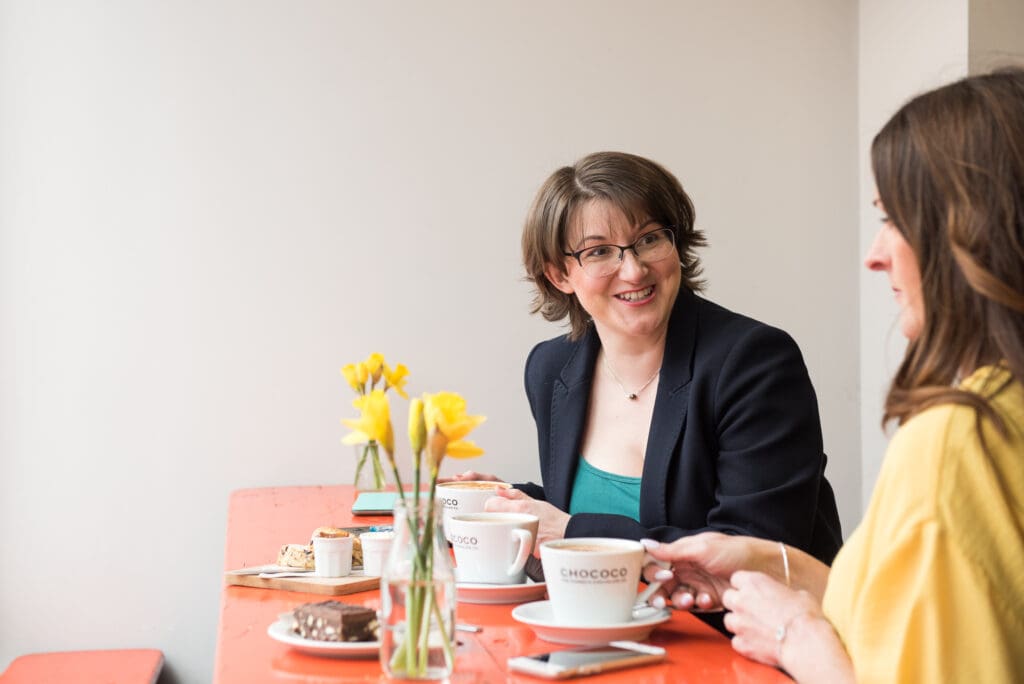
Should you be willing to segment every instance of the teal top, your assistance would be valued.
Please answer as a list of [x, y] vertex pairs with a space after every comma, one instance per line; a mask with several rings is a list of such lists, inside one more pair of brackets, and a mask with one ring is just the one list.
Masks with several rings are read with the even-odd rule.
[[639, 521], [639, 501], [641, 478], [613, 474], [590, 465], [581, 455], [573, 486], [569, 510], [570, 515], [581, 513], [597, 513], [622, 515]]

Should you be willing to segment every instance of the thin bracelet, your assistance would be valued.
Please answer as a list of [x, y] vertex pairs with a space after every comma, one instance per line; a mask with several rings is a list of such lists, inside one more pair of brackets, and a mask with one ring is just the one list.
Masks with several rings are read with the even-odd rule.
[[783, 563], [786, 586], [791, 587], [791, 581], [790, 568], [787, 549], [784, 543], [780, 541], [779, 544]]
[[781, 667], [782, 655], [782, 648], [790, 628], [797, 619], [806, 615], [809, 616], [811, 615], [809, 611], [802, 611], [790, 617], [787, 621], [777, 628], [775, 633], [776, 649], [775, 653], [776, 657], [777, 665]]

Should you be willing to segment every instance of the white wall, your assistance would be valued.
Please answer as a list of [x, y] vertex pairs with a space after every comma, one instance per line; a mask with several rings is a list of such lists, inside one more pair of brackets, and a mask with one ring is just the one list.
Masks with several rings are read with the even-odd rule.
[[[886, 0], [859, 0], [858, 157], [860, 168], [859, 212], [860, 216], [860, 246], [858, 254], [861, 262], [878, 229], [880, 213], [872, 207], [874, 185], [870, 163], [870, 146], [872, 138], [899, 107], [914, 95], [966, 75], [968, 51], [968, 0], [902, 0], [898, 4]], [[862, 467], [862, 499], [865, 506], [870, 498], [887, 444], [887, 437], [880, 425], [886, 391], [903, 355], [905, 343], [897, 325], [897, 310], [886, 275], [859, 268], [861, 433]]]
[[[873, 136], [902, 104], [916, 94], [968, 75], [1013, 63], [1024, 64], [1024, 3], [1015, 0], [904, 0], [895, 4], [888, 0], [859, 0], [859, 80], [860, 253], [865, 254], [878, 229], [879, 212], [871, 206], [874, 190], [869, 151]], [[880, 426], [885, 394], [904, 353], [905, 343], [897, 328], [897, 311], [886, 276], [860, 270], [860, 338], [862, 497], [865, 506], [870, 498], [888, 441]]]
[[527, 313], [529, 297], [518, 263], [519, 224], [536, 188], [551, 170], [596, 149], [621, 149], [653, 157], [675, 171], [692, 194], [711, 245], [705, 255], [712, 299], [790, 330], [803, 349], [819, 395], [833, 479], [847, 530], [860, 514], [857, 301], [857, 9], [853, 3], [735, 1], [422, 3], [304, 2], [59, 2], [8, 0], [0, 4], [0, 543], [0, 669], [19, 653], [53, 649], [148, 646], [164, 649], [172, 680], [207, 681], [212, 667], [228, 494], [241, 487], [350, 481], [353, 457], [339, 442], [350, 396], [337, 368], [376, 349], [411, 366], [411, 391], [458, 389], [490, 420], [475, 435], [489, 453], [475, 465], [515, 480], [538, 477], [532, 425], [521, 387], [522, 364], [531, 344], [560, 330]]

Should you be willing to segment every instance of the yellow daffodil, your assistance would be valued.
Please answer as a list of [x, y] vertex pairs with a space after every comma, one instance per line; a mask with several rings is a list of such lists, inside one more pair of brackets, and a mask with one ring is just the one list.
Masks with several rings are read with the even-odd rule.
[[423, 401], [419, 398], [414, 398], [410, 401], [409, 410], [408, 432], [411, 447], [414, 455], [419, 455], [424, 449], [426, 442], [426, 427], [423, 412]]
[[409, 372], [406, 366], [402, 364], [397, 364], [393, 370], [388, 367], [386, 363], [382, 365], [385, 384], [384, 389], [394, 388], [397, 393], [405, 399], [409, 398], [404, 386]]
[[458, 459], [472, 458], [483, 454], [484, 450], [471, 441], [465, 440], [457, 440], [448, 442], [446, 449], [446, 454], [451, 457]]
[[354, 431], [341, 440], [347, 444], [360, 444], [372, 441], [379, 443], [391, 459], [394, 449], [394, 440], [388, 400], [383, 390], [375, 389], [369, 393], [358, 397], [353, 400], [353, 406], [360, 411], [360, 417], [356, 419], [342, 419], [342, 423]]
[[361, 397], [354, 404], [361, 414], [359, 419], [343, 419], [343, 423], [354, 430], [341, 441], [347, 444], [362, 445], [355, 477], [358, 483], [368, 461], [374, 476], [374, 485], [378, 490], [384, 487], [386, 475], [380, 466], [379, 449], [384, 447], [397, 484], [401, 489], [401, 481], [397, 470], [394, 466], [393, 437], [386, 392], [393, 387], [397, 394], [408, 400], [405, 384], [409, 373], [405, 365], [399, 364], [392, 370], [381, 353], [373, 352], [363, 361], [343, 366], [340, 371], [352, 389]]
[[424, 416], [428, 432], [438, 430], [450, 441], [460, 440], [480, 424], [487, 419], [483, 416], [470, 416], [466, 414], [466, 402], [460, 395], [450, 392], [440, 392], [432, 395], [424, 395]]
[[424, 420], [429, 437], [428, 450], [429, 464], [432, 472], [436, 473], [445, 455], [450, 455], [456, 458], [468, 458], [482, 454], [484, 451], [471, 442], [462, 439], [487, 418], [483, 416], [471, 416], [466, 414], [466, 402], [459, 394], [448, 392], [441, 392], [433, 395], [424, 395]]
[[341, 372], [350, 386], [359, 394], [364, 393], [364, 388], [363, 384], [359, 382], [359, 373], [355, 364], [347, 364], [341, 368]]
[[384, 365], [384, 358], [382, 354], [375, 352], [376, 353], [371, 353], [364, 363], [366, 365], [369, 376], [372, 380], [372, 386], [375, 387], [381, 378], [382, 373], [382, 369]]

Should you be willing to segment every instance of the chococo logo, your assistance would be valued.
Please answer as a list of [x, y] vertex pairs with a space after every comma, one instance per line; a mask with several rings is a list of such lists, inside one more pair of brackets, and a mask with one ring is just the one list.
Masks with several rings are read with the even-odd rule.
[[619, 568], [589, 568], [585, 569], [567, 568], [562, 568], [560, 573], [563, 578], [568, 580], [601, 581], [613, 581], [625, 579], [627, 575], [628, 571], [624, 566]]
[[466, 546], [472, 546], [474, 547], [478, 545], [478, 537], [467, 535], [452, 535], [451, 539], [451, 543]]

